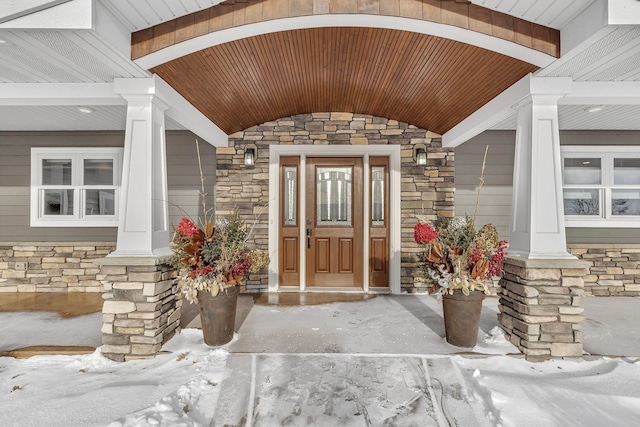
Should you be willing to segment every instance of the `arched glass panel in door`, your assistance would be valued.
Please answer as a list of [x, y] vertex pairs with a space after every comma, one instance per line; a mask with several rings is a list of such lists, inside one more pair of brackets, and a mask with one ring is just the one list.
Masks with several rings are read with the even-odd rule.
[[351, 167], [318, 167], [316, 171], [317, 225], [337, 225], [352, 226], [352, 180], [353, 172]]

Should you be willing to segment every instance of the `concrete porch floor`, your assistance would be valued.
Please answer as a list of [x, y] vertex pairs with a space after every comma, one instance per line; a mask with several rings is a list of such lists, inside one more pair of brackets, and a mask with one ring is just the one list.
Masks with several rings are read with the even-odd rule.
[[52, 293], [43, 292], [37, 293], [28, 293], [0, 293], [0, 312], [17, 312], [22, 311], [26, 312], [41, 311], [54, 312], [58, 313], [61, 317], [66, 318], [99, 312], [102, 310], [103, 301], [102, 294], [98, 293], [62, 293], [58, 292]]
[[[451, 346], [445, 342], [441, 306], [433, 296], [421, 295], [387, 295], [291, 293], [240, 295], [237, 312], [236, 329], [239, 333], [238, 339], [229, 346], [232, 353], [375, 353], [444, 354], [463, 353], [467, 350]], [[28, 357], [37, 354], [73, 354], [93, 352], [101, 343], [101, 309], [103, 301], [100, 294], [48, 293], [2, 293], [0, 297], [0, 356]], [[585, 336], [584, 351], [592, 355], [614, 356], [640, 356], [640, 298], [606, 297], [589, 297], [584, 299], [586, 320], [582, 326]], [[480, 339], [497, 325], [497, 298], [486, 298], [484, 305], [479, 334]], [[200, 327], [197, 306], [184, 301], [181, 328]], [[42, 327], [35, 330], [26, 330], [34, 322]], [[47, 328], [63, 330], [56, 336]], [[68, 337], [73, 344], [64, 344]]]

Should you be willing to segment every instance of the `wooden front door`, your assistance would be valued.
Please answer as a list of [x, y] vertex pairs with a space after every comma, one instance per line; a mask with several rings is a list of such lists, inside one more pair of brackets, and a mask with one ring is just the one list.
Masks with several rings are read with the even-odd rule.
[[306, 287], [362, 287], [363, 264], [362, 255], [363, 235], [363, 175], [362, 158], [323, 158], [307, 158], [305, 191], [306, 199], [304, 226], [306, 230]]

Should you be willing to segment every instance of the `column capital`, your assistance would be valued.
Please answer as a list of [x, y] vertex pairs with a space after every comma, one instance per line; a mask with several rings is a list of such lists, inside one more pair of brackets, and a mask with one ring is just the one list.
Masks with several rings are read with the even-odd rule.
[[121, 97], [126, 100], [128, 107], [138, 105], [143, 107], [152, 102], [155, 107], [164, 113], [170, 106], [162, 98], [155, 94], [120, 94]]
[[528, 93], [523, 96], [520, 100], [511, 106], [512, 109], [517, 111], [525, 106], [533, 103], [537, 105], [549, 105], [556, 106], [559, 100], [572, 92], [573, 84], [572, 79], [568, 77], [535, 77], [530, 75], [528, 81]]
[[573, 81], [571, 77], [542, 77], [530, 76], [529, 84], [530, 90], [530, 94], [535, 95], [559, 95], [563, 96], [572, 92]]

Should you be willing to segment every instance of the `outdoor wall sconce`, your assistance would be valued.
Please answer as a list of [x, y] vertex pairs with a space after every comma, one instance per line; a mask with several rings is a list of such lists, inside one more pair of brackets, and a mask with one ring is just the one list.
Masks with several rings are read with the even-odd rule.
[[257, 149], [256, 145], [252, 144], [247, 144], [245, 147], [244, 158], [244, 162], [245, 166], [254, 166], [257, 159]]
[[422, 166], [426, 166], [427, 162], [427, 158], [426, 147], [424, 144], [416, 144], [413, 148], [413, 158], [417, 165]]

